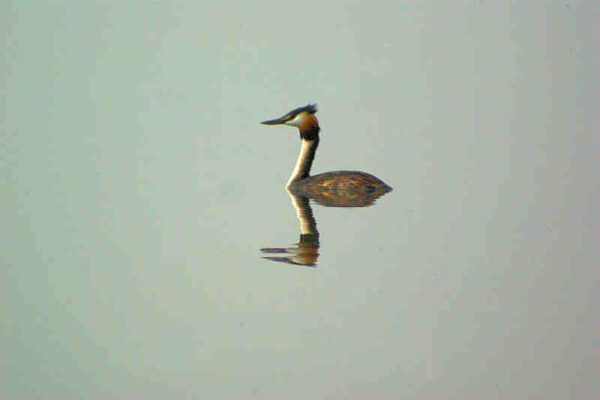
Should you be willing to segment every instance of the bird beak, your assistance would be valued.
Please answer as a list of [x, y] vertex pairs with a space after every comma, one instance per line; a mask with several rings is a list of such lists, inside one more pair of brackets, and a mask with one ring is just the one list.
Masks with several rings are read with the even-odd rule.
[[268, 125], [274, 125], [283, 124], [288, 121], [288, 117], [287, 119], [285, 116], [277, 119], [270, 120], [261, 122], [261, 124]]

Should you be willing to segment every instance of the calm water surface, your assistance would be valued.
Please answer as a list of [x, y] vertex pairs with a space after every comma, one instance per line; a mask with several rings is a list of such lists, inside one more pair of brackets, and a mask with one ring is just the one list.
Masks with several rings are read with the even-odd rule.
[[[297, 5], [138, 4], [134, 2], [94, 5], [19, 1], [1, 4], [0, 123], [0, 346], [2, 398], [240, 398], [579, 398], [598, 398], [598, 63], [598, 2], [419, 4], [304, 3]], [[321, 141], [313, 171], [352, 169], [373, 173], [395, 189], [367, 208], [332, 208], [291, 198], [284, 188], [300, 146], [295, 129], [266, 129], [259, 122], [313, 101], [320, 105]], [[267, 258], [290, 256], [300, 266]]]

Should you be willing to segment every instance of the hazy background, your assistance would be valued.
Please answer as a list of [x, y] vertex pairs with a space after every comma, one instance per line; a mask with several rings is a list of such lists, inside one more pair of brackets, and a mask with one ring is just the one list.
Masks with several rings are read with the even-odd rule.
[[[598, 204], [599, 2], [337, 2], [171, 3], [105, 2], [93, 3], [6, 1], [0, 5], [0, 398], [233, 398], [380, 398], [595, 399], [599, 397]], [[322, 238], [318, 268], [299, 268], [260, 259], [260, 248], [286, 246], [299, 241], [299, 223], [284, 188], [299, 147], [297, 131], [286, 127], [267, 127], [257, 124], [312, 101], [318, 102], [323, 135], [314, 170], [355, 169], [373, 173], [395, 189], [369, 209], [338, 209], [313, 206]]]

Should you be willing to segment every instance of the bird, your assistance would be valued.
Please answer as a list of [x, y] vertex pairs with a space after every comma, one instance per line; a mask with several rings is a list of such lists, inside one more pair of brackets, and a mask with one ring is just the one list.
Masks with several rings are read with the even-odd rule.
[[294, 194], [314, 198], [329, 198], [338, 203], [331, 206], [347, 206], [348, 198], [355, 202], [357, 198], [369, 197], [369, 205], [376, 198], [392, 190], [392, 188], [378, 178], [365, 172], [344, 170], [328, 172], [310, 176], [310, 172], [320, 140], [319, 136], [320, 128], [316, 115], [317, 109], [316, 104], [308, 104], [308, 105], [294, 109], [279, 118], [260, 122], [265, 125], [286, 125], [298, 128], [301, 141], [301, 149], [293, 171], [286, 185], [287, 190]]

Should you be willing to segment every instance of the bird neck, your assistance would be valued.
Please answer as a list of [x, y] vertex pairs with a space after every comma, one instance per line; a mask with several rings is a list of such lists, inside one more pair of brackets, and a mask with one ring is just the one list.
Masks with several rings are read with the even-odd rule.
[[301, 141], [302, 143], [300, 153], [297, 160], [295, 167], [288, 181], [287, 186], [288, 187], [293, 183], [303, 179], [309, 176], [311, 168], [319, 142], [318, 134], [315, 135], [314, 139], [310, 140], [303, 137], [301, 132], [302, 139]]

